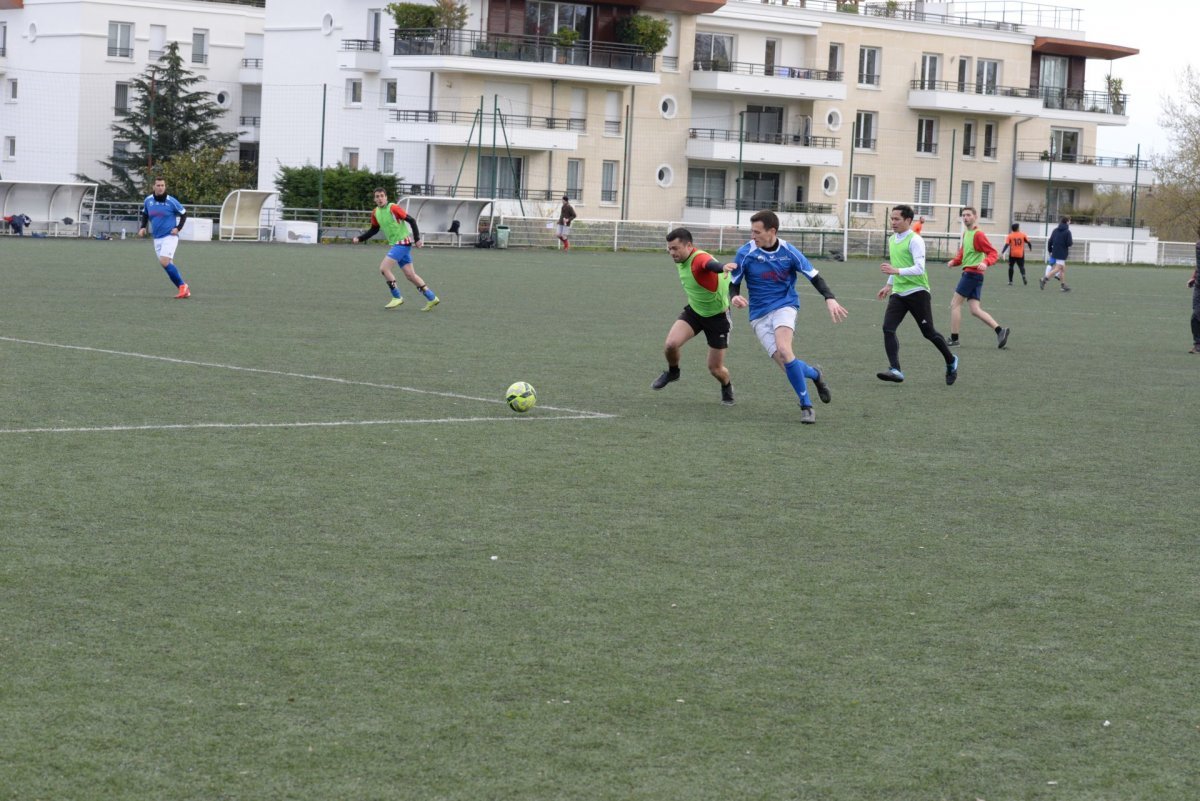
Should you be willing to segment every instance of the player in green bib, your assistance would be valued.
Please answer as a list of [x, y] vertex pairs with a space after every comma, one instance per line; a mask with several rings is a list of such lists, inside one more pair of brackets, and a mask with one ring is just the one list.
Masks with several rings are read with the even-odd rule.
[[441, 302], [436, 295], [415, 272], [411, 252], [413, 246], [420, 247], [422, 243], [419, 229], [415, 217], [409, 215], [405, 209], [397, 204], [389, 204], [387, 191], [383, 188], [373, 190], [376, 207], [373, 213], [371, 227], [351, 240], [355, 243], [363, 242], [382, 230], [391, 247], [379, 266], [393, 298], [384, 308], [391, 310], [398, 308], [403, 304], [403, 298], [397, 284], [394, 269], [399, 267], [407, 279], [420, 291], [427, 301], [422, 311], [430, 311]]
[[691, 231], [683, 227], [672, 230], [667, 236], [667, 250], [677, 266], [679, 277], [688, 300], [687, 304], [669, 331], [664, 348], [668, 368], [650, 386], [659, 391], [680, 378], [680, 350], [686, 342], [703, 331], [709, 346], [707, 365], [710, 373], [721, 384], [721, 402], [726, 405], [733, 405], [735, 401], [729, 372], [723, 363], [731, 326], [729, 310], [729, 275], [720, 262], [709, 254], [694, 247]]
[[960, 211], [963, 225], [962, 244], [955, 256], [947, 264], [951, 267], [962, 265], [962, 273], [951, 302], [949, 347], [958, 347], [962, 310], [962, 305], [966, 303], [972, 315], [991, 328], [997, 336], [997, 348], [1005, 349], [1011, 329], [1000, 325], [981, 307], [981, 293], [986, 269], [998, 260], [999, 254], [983, 232], [977, 228], [977, 213], [974, 207], [966, 206]]
[[944, 358], [946, 366], [946, 383], [951, 386], [957, 378], [959, 360], [950, 350], [944, 337], [933, 325], [930, 285], [925, 266], [926, 252], [923, 238], [912, 229], [914, 210], [909, 205], [897, 205], [890, 211], [890, 224], [894, 234], [888, 239], [889, 261], [881, 264], [881, 272], [888, 276], [886, 285], [877, 293], [878, 300], [889, 299], [883, 322], [884, 344], [889, 363], [889, 370], [877, 373], [878, 379], [896, 383], [905, 381], [899, 359], [899, 343], [896, 330], [907, 314], [911, 314], [916, 321], [923, 336], [933, 344]]

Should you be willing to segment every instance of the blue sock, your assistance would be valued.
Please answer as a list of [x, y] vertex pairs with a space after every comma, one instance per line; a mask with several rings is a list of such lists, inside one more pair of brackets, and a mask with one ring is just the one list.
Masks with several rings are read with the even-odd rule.
[[184, 282], [176, 266], [173, 261], [163, 268], [165, 270], [169, 277], [176, 287], [180, 287]]
[[386, 281], [393, 298], [397, 299], [401, 299], [402, 296], [396, 281], [392, 280]]
[[421, 291], [426, 300], [431, 301], [436, 297], [435, 293], [430, 289], [427, 286], [421, 290]]
[[795, 359], [784, 366], [785, 371], [789, 381], [798, 396], [801, 406], [811, 406], [811, 400], [807, 390], [807, 378], [817, 378], [819, 372], [799, 359]]

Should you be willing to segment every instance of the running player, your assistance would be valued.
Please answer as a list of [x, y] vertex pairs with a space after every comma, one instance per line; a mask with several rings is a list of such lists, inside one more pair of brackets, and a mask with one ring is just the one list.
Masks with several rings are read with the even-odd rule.
[[419, 247], [423, 245], [415, 217], [410, 216], [405, 209], [396, 204], [389, 204], [387, 190], [378, 187], [374, 192], [375, 209], [373, 213], [371, 227], [351, 240], [355, 243], [365, 241], [382, 230], [391, 247], [381, 262], [380, 271], [386, 281], [393, 299], [386, 305], [385, 309], [397, 309], [403, 304], [403, 298], [397, 283], [394, 271], [399, 266], [407, 279], [420, 291], [427, 301], [421, 311], [429, 311], [439, 304], [440, 300], [415, 271], [411, 253], [412, 246]]
[[187, 218], [187, 211], [175, 197], [167, 194], [165, 180], [157, 177], [153, 183], [153, 193], [144, 199], [140, 217], [139, 237], [145, 237], [148, 228], [153, 238], [155, 252], [160, 264], [178, 290], [175, 299], [186, 299], [191, 297], [189, 286], [183, 279], [173, 260], [179, 241], [179, 232], [183, 228]]

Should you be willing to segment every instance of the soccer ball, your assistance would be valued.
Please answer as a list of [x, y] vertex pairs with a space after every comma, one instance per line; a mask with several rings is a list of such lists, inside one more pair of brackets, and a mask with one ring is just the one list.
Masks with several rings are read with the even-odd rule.
[[536, 394], [533, 386], [526, 382], [518, 381], [509, 386], [506, 393], [506, 401], [510, 408], [519, 413], [523, 413], [532, 409], [536, 403]]

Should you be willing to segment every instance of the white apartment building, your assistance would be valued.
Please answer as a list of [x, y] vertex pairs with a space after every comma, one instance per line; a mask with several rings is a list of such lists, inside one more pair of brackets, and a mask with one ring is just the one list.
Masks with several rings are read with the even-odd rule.
[[114, 141], [111, 126], [134, 101], [129, 82], [156, 61], [168, 42], [178, 42], [186, 66], [205, 81], [199, 86], [229, 110], [221, 127], [239, 131], [244, 159], [256, 159], [261, 90], [264, 0], [0, 0], [0, 151], [0, 176], [8, 180], [71, 182], [78, 173], [108, 179], [107, 170], [98, 163], [126, 144]]

